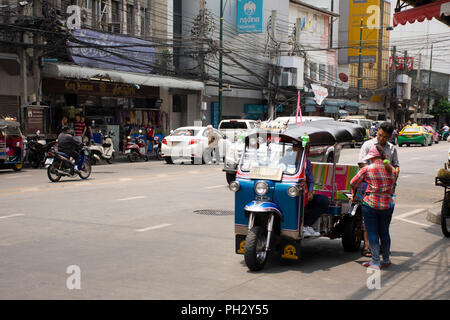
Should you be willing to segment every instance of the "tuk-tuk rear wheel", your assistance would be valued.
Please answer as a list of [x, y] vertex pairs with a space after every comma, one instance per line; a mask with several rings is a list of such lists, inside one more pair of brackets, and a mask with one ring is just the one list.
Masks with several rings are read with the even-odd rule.
[[245, 241], [244, 252], [244, 256], [247, 267], [252, 271], [258, 271], [263, 269], [265, 264], [267, 260], [267, 255], [264, 249], [265, 249], [266, 239], [265, 228], [258, 226], [254, 226], [248, 233]]

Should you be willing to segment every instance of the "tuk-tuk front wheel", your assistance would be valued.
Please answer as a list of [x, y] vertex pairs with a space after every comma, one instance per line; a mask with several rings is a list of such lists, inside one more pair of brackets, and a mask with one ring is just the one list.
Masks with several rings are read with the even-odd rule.
[[246, 237], [244, 249], [244, 254], [245, 262], [248, 268], [252, 271], [258, 271], [263, 269], [265, 264], [267, 260], [267, 254], [265, 251], [265, 247], [267, 236], [264, 228], [260, 226], [254, 226], [248, 233]]
[[445, 198], [442, 204], [441, 213], [441, 230], [445, 237], [450, 237], [450, 219], [449, 200], [450, 192], [446, 192]]
[[342, 238], [342, 244], [345, 251], [354, 251], [359, 250], [362, 239], [362, 229], [361, 220], [356, 217], [348, 219], [344, 222], [344, 230]]

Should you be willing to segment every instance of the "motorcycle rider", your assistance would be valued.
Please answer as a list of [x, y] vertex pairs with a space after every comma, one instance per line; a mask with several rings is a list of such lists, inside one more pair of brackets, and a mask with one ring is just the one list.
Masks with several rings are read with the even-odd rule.
[[62, 131], [59, 135], [57, 140], [58, 142], [58, 151], [66, 154], [71, 157], [75, 160], [75, 164], [74, 169], [75, 172], [79, 171], [79, 167], [78, 166], [80, 159], [80, 155], [77, 150], [79, 149], [80, 145], [80, 143], [69, 133], [71, 129], [67, 126], [63, 126]]

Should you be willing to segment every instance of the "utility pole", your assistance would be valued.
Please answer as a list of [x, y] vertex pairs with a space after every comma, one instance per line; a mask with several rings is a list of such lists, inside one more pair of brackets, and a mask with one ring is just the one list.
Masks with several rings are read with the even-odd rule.
[[[33, 40], [34, 47], [33, 52], [33, 66], [34, 88], [36, 105], [40, 106], [41, 96], [41, 74], [40, 65], [39, 61], [42, 55], [42, 48], [40, 47], [42, 43], [42, 37], [37, 31], [34, 33]], [[35, 0], [37, 1], [33, 1], [33, 14], [34, 18], [41, 19], [42, 17], [42, 6], [40, 0]]]
[[383, 33], [385, 32], [384, 23], [384, 0], [380, 0], [380, 20], [378, 38], [378, 47], [377, 68], [377, 87], [380, 88], [382, 87], [382, 64], [383, 50], [382, 46], [383, 42]]
[[[404, 53], [403, 70], [403, 74], [407, 74], [407, 52], [405, 49]], [[405, 114], [405, 122], [406, 120], [406, 115], [408, 114], [409, 108], [409, 101], [406, 101], [405, 104], [405, 109], [406, 107]], [[403, 95], [402, 100], [404, 100], [405, 92], [403, 92]]]
[[430, 64], [429, 72], [428, 87], [428, 103], [427, 108], [428, 108], [432, 107], [430, 105], [431, 84], [432, 70], [432, 60], [433, 48], [433, 44], [431, 44]]
[[358, 57], [358, 69], [357, 88], [357, 102], [360, 102], [360, 96], [361, 78], [361, 64], [362, 46], [362, 39], [363, 23], [363, 19], [361, 19], [360, 30], [359, 52]]
[[[25, 47], [20, 47], [19, 51], [20, 65], [20, 82], [21, 86], [20, 109], [20, 122], [22, 125], [22, 130], [26, 133], [25, 109], [28, 104], [28, 92], [27, 69], [27, 55]], [[19, 14], [23, 19], [24, 15], [24, 8], [21, 6], [19, 6]], [[25, 37], [24, 32], [21, 32], [21, 42], [25, 44]]]
[[200, 16], [199, 35], [200, 39], [199, 54], [199, 63], [202, 81], [204, 81], [205, 68], [204, 63], [204, 52], [203, 54], [204, 48], [204, 43], [205, 13], [205, 0], [200, 0]]
[[391, 108], [393, 105], [393, 101], [395, 106], [392, 109], [393, 116], [392, 118], [395, 123], [397, 113], [398, 105], [396, 95], [396, 77], [397, 73], [396, 58], [396, 46], [393, 46], [392, 57], [392, 64], [393, 70], [392, 75], [393, 73], [392, 80], [394, 88], [392, 89], [391, 90], [391, 99], [390, 97], [391, 104]]
[[219, 49], [219, 90], [218, 95], [219, 93], [219, 117], [218, 121], [220, 122], [222, 118], [223, 96], [223, 64], [223, 11], [223, 0], [220, 0], [220, 27], [219, 44], [220, 48]]
[[419, 53], [418, 68], [416, 76], [416, 85], [418, 89], [417, 102], [417, 107], [415, 111], [415, 122], [417, 122], [417, 108], [421, 109], [419, 108], [421, 107], [420, 104], [421, 100], [420, 99], [421, 79], [421, 53]]
[[[276, 49], [271, 49], [270, 58], [270, 66], [271, 70], [269, 72], [270, 76], [269, 77], [269, 86], [268, 84], [269, 90], [268, 89], [269, 94], [268, 104], [269, 112], [269, 119], [273, 121], [275, 112], [274, 112], [273, 89], [272, 83], [275, 76], [275, 67]], [[271, 23], [271, 28], [270, 33], [271, 41], [274, 48], [276, 46], [275, 39], [275, 32], [276, 26], [277, 12], [276, 10], [272, 10]]]

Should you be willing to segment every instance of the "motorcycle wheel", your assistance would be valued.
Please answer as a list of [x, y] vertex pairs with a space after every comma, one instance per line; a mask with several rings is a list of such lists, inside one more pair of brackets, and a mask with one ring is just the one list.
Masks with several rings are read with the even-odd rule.
[[354, 251], [359, 250], [362, 239], [362, 231], [361, 220], [357, 216], [347, 219], [344, 223], [344, 232], [342, 238], [342, 244], [345, 251]]
[[107, 158], [105, 159], [108, 164], [112, 164], [112, 156], [111, 158]]
[[145, 154], [144, 159], [146, 162], [149, 161], [149, 157], [150, 156], [146, 155]]
[[47, 169], [47, 174], [49, 179], [53, 182], [57, 182], [61, 179], [61, 175], [58, 174], [56, 170], [56, 164], [60, 162], [53, 162]]
[[248, 268], [252, 271], [258, 271], [263, 269], [265, 264], [267, 260], [267, 255], [264, 249], [266, 241], [265, 228], [258, 226], [254, 226], [248, 233], [246, 237], [244, 249], [244, 254], [245, 262]]
[[167, 164], [173, 164], [173, 161], [171, 157], [164, 157], [165, 160]]
[[127, 158], [129, 162], [133, 162], [134, 161], [133, 156], [132, 154], [128, 154], [127, 157]]
[[85, 162], [84, 162], [79, 174], [80, 178], [85, 179], [86, 179], [90, 176], [92, 168], [90, 162], [86, 160]]

